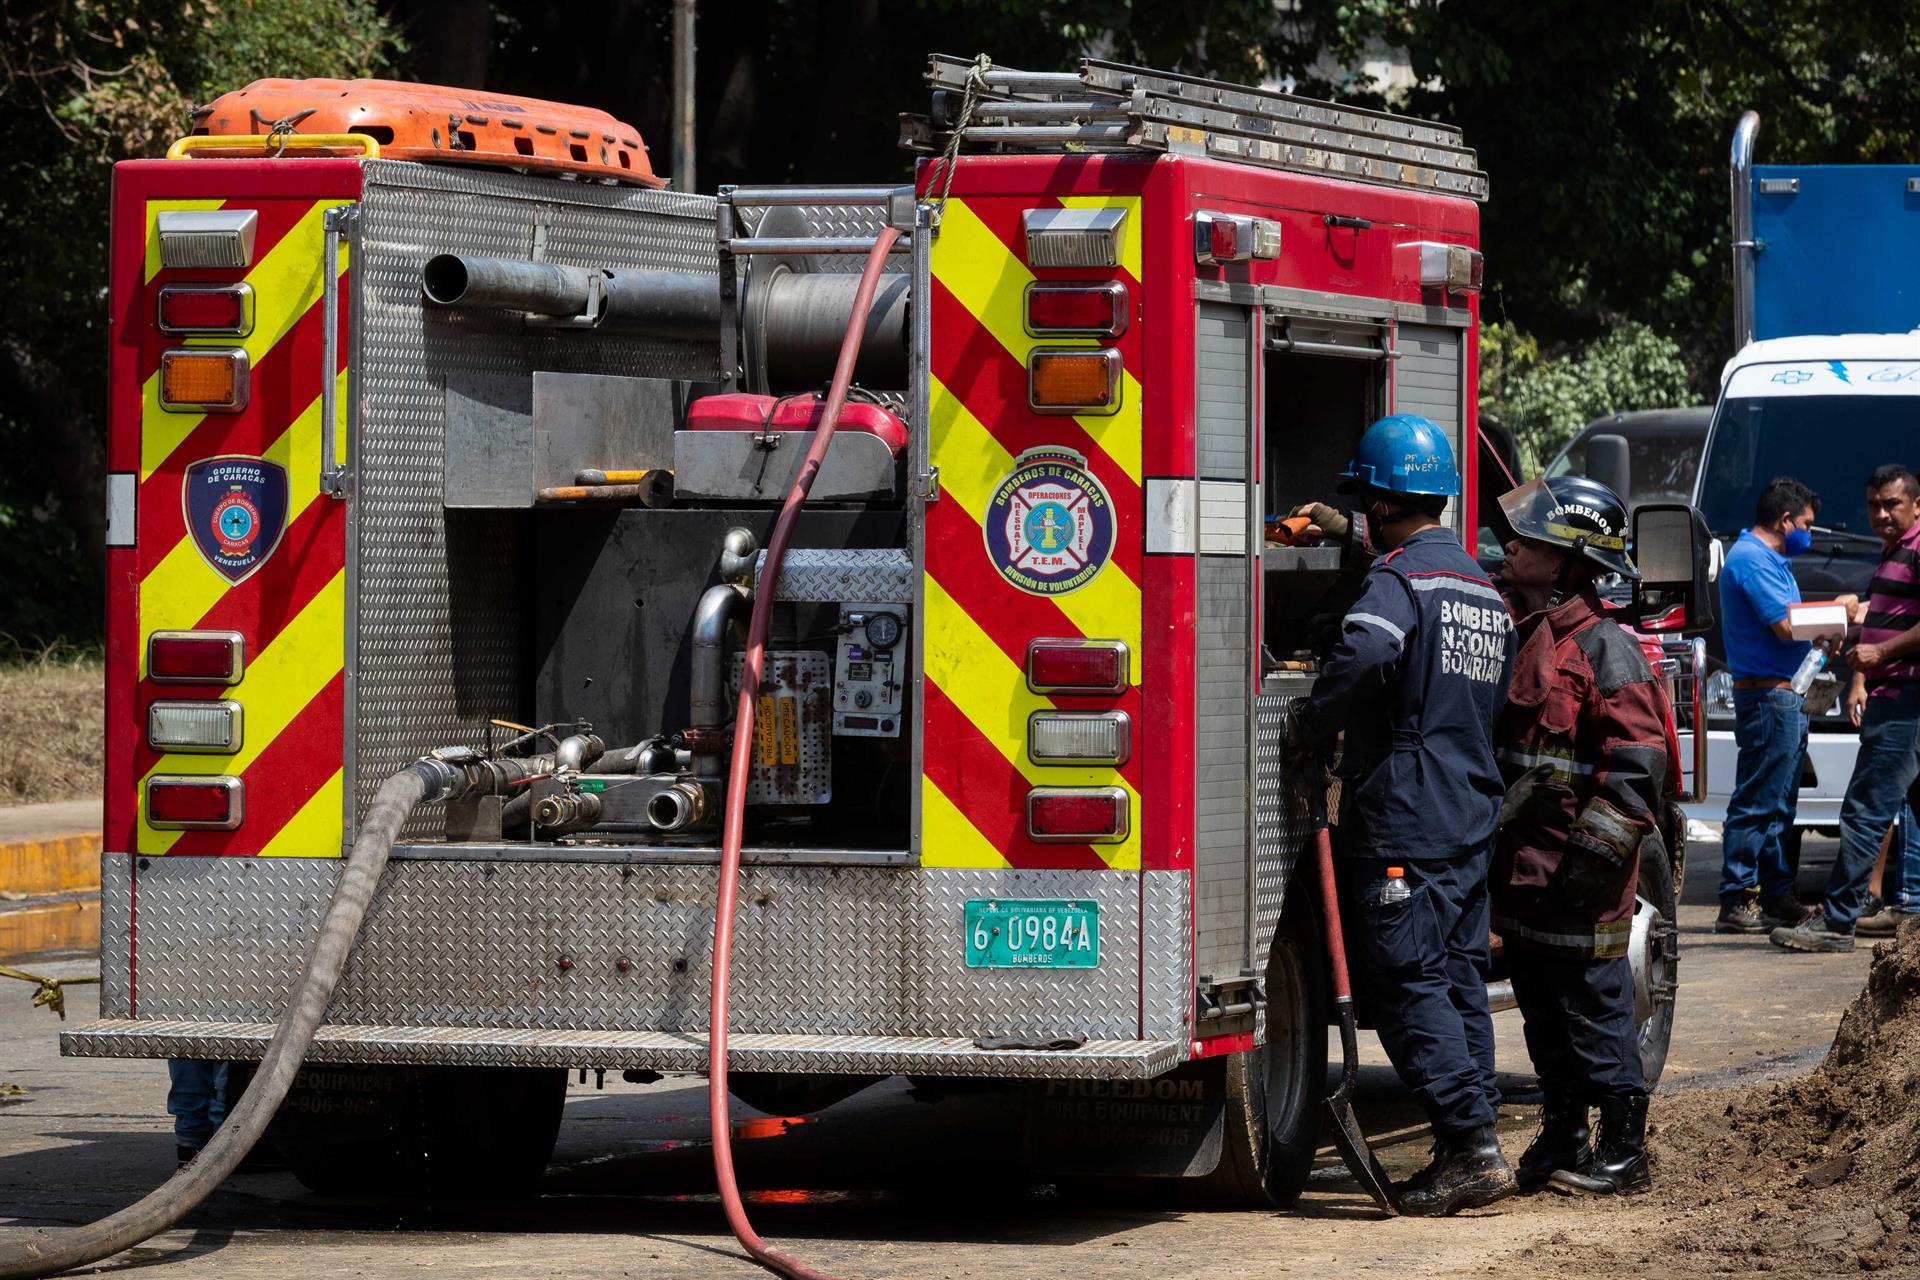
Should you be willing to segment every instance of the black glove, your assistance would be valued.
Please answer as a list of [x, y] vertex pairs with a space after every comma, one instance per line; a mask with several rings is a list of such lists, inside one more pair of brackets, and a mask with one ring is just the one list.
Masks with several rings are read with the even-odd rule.
[[1579, 843], [1570, 841], [1546, 887], [1550, 895], [1578, 914], [1595, 918], [1618, 903], [1622, 887], [1620, 866]]
[[1295, 811], [1319, 812], [1324, 809], [1327, 783], [1325, 762], [1309, 737], [1302, 715], [1297, 709], [1290, 721], [1282, 752], [1282, 774], [1285, 787]]
[[1553, 776], [1554, 768], [1551, 763], [1540, 763], [1531, 767], [1521, 774], [1506, 790], [1498, 816], [1498, 825], [1504, 828], [1525, 812], [1538, 791]]

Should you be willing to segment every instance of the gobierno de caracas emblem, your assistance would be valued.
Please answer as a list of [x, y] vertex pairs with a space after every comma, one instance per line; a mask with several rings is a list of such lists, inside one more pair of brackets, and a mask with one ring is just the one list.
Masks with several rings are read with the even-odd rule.
[[255, 572], [276, 549], [286, 525], [289, 489], [287, 471], [279, 465], [253, 456], [218, 456], [195, 462], [186, 468], [182, 496], [185, 522], [199, 554], [217, 571], [235, 585]]
[[1111, 557], [1115, 538], [1114, 512], [1107, 491], [1086, 467], [1085, 456], [1060, 446], [1045, 446], [1023, 452], [995, 488], [982, 523], [988, 558], [1003, 578], [1020, 590], [1036, 595], [1059, 596], [1079, 589], [1092, 582]]

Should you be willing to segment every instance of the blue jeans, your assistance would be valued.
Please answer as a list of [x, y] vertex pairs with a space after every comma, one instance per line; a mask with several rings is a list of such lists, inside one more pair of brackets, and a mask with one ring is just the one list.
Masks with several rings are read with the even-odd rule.
[[[1841, 846], [1826, 887], [1824, 911], [1826, 926], [1837, 932], [1852, 932], [1868, 891], [1868, 880], [1889, 827], [1908, 809], [1906, 793], [1920, 771], [1920, 686], [1902, 685], [1896, 695], [1869, 697], [1863, 714], [1858, 752], [1841, 811]], [[1905, 871], [1907, 832], [1903, 830], [1897, 861]]]
[[167, 1099], [167, 1112], [175, 1118], [176, 1146], [197, 1150], [204, 1147], [224, 1120], [227, 1110], [226, 1090], [229, 1063], [188, 1059], [171, 1059], [169, 1063], [170, 1087]]
[[1757, 887], [1764, 902], [1776, 901], [1794, 889], [1794, 877], [1784, 855], [1783, 838], [1797, 811], [1798, 782], [1808, 736], [1808, 720], [1801, 697], [1784, 688], [1733, 690], [1737, 753], [1736, 778], [1723, 829], [1723, 872], [1718, 894], [1723, 904]]
[[1887, 904], [1895, 910], [1920, 913], [1920, 830], [1916, 830], [1916, 819], [1910, 798], [1901, 811], [1900, 845], [1896, 847], [1904, 850], [1902, 856], [1889, 858], [1889, 874], [1884, 890]]

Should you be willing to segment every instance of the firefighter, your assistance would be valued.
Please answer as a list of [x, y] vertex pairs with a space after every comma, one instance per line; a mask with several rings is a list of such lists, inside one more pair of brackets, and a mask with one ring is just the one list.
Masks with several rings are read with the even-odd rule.
[[1358, 495], [1375, 558], [1310, 695], [1295, 718], [1291, 763], [1327, 760], [1342, 729], [1345, 735], [1337, 771], [1343, 782], [1337, 842], [1352, 925], [1346, 930], [1360, 986], [1382, 1041], [1401, 1079], [1419, 1095], [1435, 1133], [1434, 1160], [1395, 1192], [1403, 1213], [1439, 1216], [1493, 1203], [1513, 1193], [1516, 1184], [1494, 1131], [1497, 1108], [1492, 1024], [1484, 990], [1490, 957], [1487, 871], [1503, 788], [1493, 753], [1493, 727], [1505, 700], [1512, 657], [1510, 616], [1501, 596], [1438, 518], [1461, 487], [1452, 449], [1439, 427], [1425, 418], [1401, 413], [1378, 420], [1365, 432], [1339, 489]]
[[[1499, 499], [1512, 533], [1499, 577], [1518, 622], [1519, 653], [1498, 738], [1497, 755], [1509, 787], [1493, 874], [1494, 928], [1504, 942], [1529, 1051], [1544, 1094], [1541, 1131], [1521, 1157], [1517, 1175], [1521, 1189], [1603, 1194], [1643, 1190], [1650, 1182], [1644, 1143], [1648, 1099], [1638, 1048], [1632, 976], [1627, 958], [1641, 858], [1666, 857], [1657, 817], [1667, 804], [1668, 755], [1663, 696], [1636, 639], [1605, 615], [1594, 584], [1603, 573], [1638, 576], [1625, 551], [1626, 508], [1607, 486], [1581, 476], [1532, 481]], [[1598, 1143], [1589, 1144], [1589, 1110], [1600, 1112]]]

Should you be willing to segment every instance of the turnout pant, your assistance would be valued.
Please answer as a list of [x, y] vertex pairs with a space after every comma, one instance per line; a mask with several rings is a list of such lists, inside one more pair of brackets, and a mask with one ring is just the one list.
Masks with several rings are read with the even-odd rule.
[[[1490, 964], [1488, 874], [1490, 847], [1449, 859], [1410, 861], [1374, 856], [1371, 851], [1357, 850], [1344, 860], [1349, 881], [1347, 945], [1356, 979], [1379, 1036], [1402, 1081], [1417, 1093], [1437, 1134], [1455, 1136], [1496, 1121], [1499, 1098], [1494, 1069], [1494, 1037], [1484, 984]], [[1408, 897], [1398, 902], [1380, 901], [1388, 866], [1404, 867]]]
[[1625, 957], [1598, 959], [1509, 951], [1512, 986], [1523, 1017], [1526, 1045], [1543, 1090], [1594, 1102], [1603, 1096], [1646, 1092], [1638, 1043], [1630, 965]]

